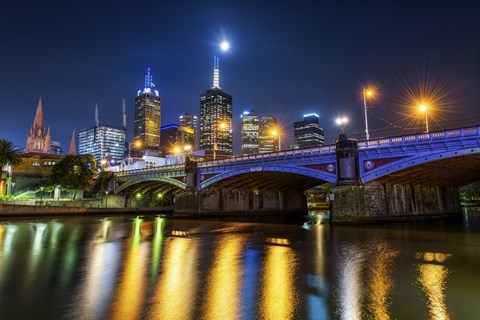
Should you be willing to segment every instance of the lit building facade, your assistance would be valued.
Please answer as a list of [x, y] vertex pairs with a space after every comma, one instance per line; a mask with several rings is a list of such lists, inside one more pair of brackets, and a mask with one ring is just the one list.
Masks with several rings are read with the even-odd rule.
[[320, 127], [319, 120], [319, 115], [313, 113], [304, 115], [303, 120], [304, 121], [294, 122], [294, 134], [295, 148], [298, 149], [308, 148], [320, 146], [324, 145], [325, 138], [324, 135], [324, 128]]
[[161, 145], [162, 155], [165, 156], [169, 154], [175, 153], [175, 148], [179, 148], [179, 150], [183, 152], [184, 150], [193, 151], [194, 145], [194, 136], [195, 138], [194, 130], [191, 128], [172, 124], [161, 127]]
[[50, 129], [47, 130], [45, 125], [43, 121], [43, 112], [42, 101], [40, 97], [37, 107], [36, 114], [34, 120], [27, 137], [26, 144], [25, 153], [40, 153], [51, 154], [51, 146]]
[[98, 162], [104, 159], [116, 161], [119, 161], [123, 159], [125, 155], [125, 130], [122, 128], [104, 125], [100, 125], [81, 130], [78, 135], [78, 155], [84, 155], [89, 154], [93, 155]]
[[51, 144], [51, 153], [54, 154], [58, 155], [63, 154], [63, 150], [59, 141], [51, 141], [50, 146]]
[[191, 145], [193, 150], [198, 149], [198, 118], [197, 116], [186, 113], [185, 114], [180, 116], [179, 119], [179, 126], [184, 128], [183, 131], [187, 131], [194, 134], [189, 139], [187, 143]]
[[253, 110], [248, 110], [250, 111], [245, 111], [241, 117], [242, 133], [242, 155], [246, 155], [257, 154], [259, 153], [259, 117], [257, 112]]
[[152, 81], [152, 77], [150, 74], [150, 68], [148, 68], [147, 74], [145, 77], [145, 86], [143, 90], [139, 90], [135, 99], [134, 122], [134, 141], [139, 141], [139, 148], [134, 148], [136, 153], [140, 152], [144, 154], [153, 155], [158, 155], [160, 150], [160, 137], [161, 115], [161, 99], [158, 90], [153, 89], [155, 86]]
[[219, 71], [218, 58], [214, 58], [214, 76], [213, 87], [200, 96], [200, 149], [205, 150], [206, 158], [221, 158], [230, 157], [233, 152], [232, 125], [232, 96], [222, 90], [219, 84]]
[[279, 151], [280, 147], [279, 142], [280, 144], [280, 138], [278, 130], [278, 123], [276, 118], [272, 116], [261, 116], [259, 124], [259, 153], [264, 153], [275, 152]]

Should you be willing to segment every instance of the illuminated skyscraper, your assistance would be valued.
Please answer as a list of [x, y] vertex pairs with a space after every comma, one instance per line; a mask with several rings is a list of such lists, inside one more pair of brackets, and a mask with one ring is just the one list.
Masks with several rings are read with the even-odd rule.
[[100, 125], [81, 130], [78, 134], [78, 155], [84, 155], [89, 154], [94, 156], [97, 161], [98, 162], [105, 158], [108, 158], [115, 161], [119, 161], [124, 158], [125, 150], [125, 131], [120, 127], [116, 127], [100, 124]]
[[214, 68], [213, 87], [200, 96], [200, 149], [205, 150], [207, 158], [220, 158], [229, 157], [233, 154], [232, 131], [232, 96], [223, 91], [220, 87], [218, 58], [214, 57]]
[[244, 155], [259, 154], [259, 117], [257, 112], [253, 110], [248, 110], [250, 111], [245, 111], [241, 117], [242, 119], [242, 154]]
[[279, 151], [279, 139], [278, 126], [277, 119], [272, 116], [264, 116], [260, 118], [259, 129], [259, 153], [264, 153], [275, 152]]
[[135, 99], [134, 124], [134, 141], [139, 141], [141, 146], [141, 150], [135, 148], [135, 152], [141, 151], [141, 153], [151, 155], [158, 155], [160, 146], [161, 107], [161, 99], [158, 90], [153, 89], [155, 86], [152, 81], [152, 77], [150, 73], [150, 68], [148, 68], [147, 74], [145, 77], [145, 85], [143, 90], [139, 90]]
[[299, 149], [315, 147], [324, 145], [324, 130], [319, 124], [319, 115], [313, 113], [304, 115], [304, 121], [294, 122], [294, 130], [295, 148]]
[[181, 151], [187, 150], [192, 151], [194, 147], [194, 131], [192, 128], [181, 126], [174, 124], [163, 126], [161, 128], [161, 148], [163, 156], [174, 153], [174, 149], [177, 148]]
[[40, 97], [37, 107], [36, 115], [35, 116], [34, 121], [27, 137], [26, 146], [26, 153], [42, 153], [51, 154], [51, 148], [50, 127], [47, 132], [47, 130], [45, 125], [43, 121], [43, 114], [42, 101]]
[[[78, 155], [84, 155], [89, 154], [94, 156], [98, 162], [104, 159], [119, 161], [123, 159], [125, 155], [125, 129], [122, 127], [118, 127], [102, 124], [99, 122], [98, 111], [98, 104], [96, 104], [95, 111], [95, 126], [81, 130], [78, 134]], [[74, 135], [72, 135], [72, 141], [70, 147], [69, 154], [75, 152], [76, 147], [72, 147], [75, 143]]]
[[198, 138], [198, 117], [187, 113], [184, 114], [179, 117], [179, 126], [184, 129], [180, 130], [187, 133], [185, 140], [185, 143], [191, 145], [193, 151], [194, 150], [198, 149], [197, 136]]

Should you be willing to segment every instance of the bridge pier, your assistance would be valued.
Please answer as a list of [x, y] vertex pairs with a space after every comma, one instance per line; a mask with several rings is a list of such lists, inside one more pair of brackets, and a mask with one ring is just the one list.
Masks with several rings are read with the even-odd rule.
[[458, 189], [454, 187], [424, 186], [415, 185], [395, 185], [371, 183], [361, 186], [337, 186], [331, 189], [335, 196], [335, 200], [332, 205], [331, 223], [361, 223], [410, 220], [430, 218], [438, 218], [453, 215], [461, 215], [461, 209], [460, 200]]
[[248, 213], [266, 213], [270, 212], [291, 213], [307, 213], [307, 207], [306, 196], [301, 191], [268, 191], [260, 192], [245, 190], [236, 190], [211, 188], [207, 188], [200, 191], [188, 190], [181, 192], [175, 196], [174, 215], [180, 215], [195, 214], [195, 213], [208, 215], [209, 214]]

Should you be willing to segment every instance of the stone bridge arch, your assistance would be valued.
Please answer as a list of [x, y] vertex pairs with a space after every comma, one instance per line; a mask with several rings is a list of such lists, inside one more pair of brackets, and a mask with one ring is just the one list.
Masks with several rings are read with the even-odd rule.
[[331, 183], [336, 183], [337, 177], [335, 173], [312, 169], [313, 168], [300, 167], [278, 166], [258, 166], [256, 167], [244, 168], [211, 175], [210, 177], [200, 174], [199, 181], [199, 189], [201, 190], [214, 185], [246, 190], [254, 188], [263, 189], [261, 185], [272, 190], [276, 189], [280, 190], [297, 189], [302, 188], [306, 190], [317, 185], [328, 182]]
[[376, 182], [394, 184], [419, 184], [440, 185], [459, 186], [480, 180], [480, 147], [471, 147], [469, 148], [450, 150], [440, 150], [437, 152], [404, 154], [405, 156], [382, 159], [376, 159], [360, 160], [361, 175], [363, 183]]

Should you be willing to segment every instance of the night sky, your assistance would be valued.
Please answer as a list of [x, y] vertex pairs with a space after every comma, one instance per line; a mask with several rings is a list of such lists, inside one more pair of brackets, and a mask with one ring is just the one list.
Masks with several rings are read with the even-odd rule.
[[[418, 100], [428, 99], [430, 130], [480, 125], [480, 1], [230, 1], [3, 1], [0, 5], [0, 107], [1, 113], [0, 136], [23, 148], [41, 95], [43, 103], [44, 120], [51, 128], [52, 140], [60, 141], [67, 152], [72, 132], [94, 125], [94, 108], [98, 101], [100, 122], [121, 126], [121, 101], [124, 96], [127, 102], [128, 138], [132, 136], [133, 105], [136, 92], [143, 87], [146, 68], [151, 67], [154, 82], [162, 98], [162, 125], [176, 123], [183, 112], [199, 115], [199, 96], [212, 85], [213, 56], [220, 56], [221, 87], [233, 96], [234, 128], [234, 150], [239, 154], [240, 114], [251, 107], [263, 115], [276, 115], [283, 126], [282, 148], [287, 148], [293, 141], [293, 122], [301, 120], [304, 113], [317, 112], [326, 132], [326, 143], [332, 143], [339, 132], [334, 119], [343, 114], [350, 118], [347, 134], [364, 140], [364, 125], [362, 87], [375, 84], [378, 93], [374, 101], [369, 102], [370, 138], [424, 131], [424, 116], [417, 111]], [[231, 52], [221, 54], [218, 45], [225, 37], [232, 45]]]

